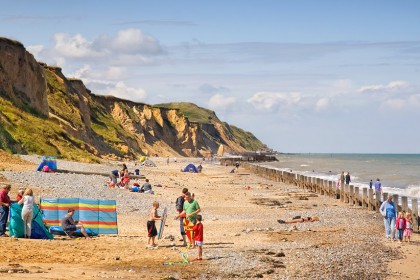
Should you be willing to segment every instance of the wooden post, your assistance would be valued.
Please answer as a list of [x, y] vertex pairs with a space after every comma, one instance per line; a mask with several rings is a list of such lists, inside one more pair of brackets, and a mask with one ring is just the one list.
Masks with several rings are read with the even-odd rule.
[[374, 206], [373, 191], [372, 189], [369, 189], [368, 207], [368, 210], [372, 211], [373, 209], [374, 211]]
[[354, 205], [355, 204], [354, 193], [354, 187], [355, 186], [351, 185], [349, 187], [349, 201], [350, 205]]
[[398, 194], [394, 194], [392, 195], [394, 204], [397, 206], [397, 210], [398, 212], [401, 211], [401, 206], [399, 204], [399, 196]]
[[363, 208], [367, 208], [368, 206], [368, 190], [367, 188], [363, 188], [362, 191], [362, 206]]
[[343, 202], [348, 203], [349, 203], [349, 185], [347, 184], [345, 184], [345, 190], [344, 188], [345, 195], [344, 193], [345, 201]]
[[414, 198], [412, 200], [412, 212], [413, 228], [413, 232], [416, 226], [418, 230], [419, 223], [418, 225], [418, 218], [419, 214], [418, 209], [418, 200]]
[[381, 204], [381, 195], [380, 191], [375, 191], [375, 208], [376, 212], [379, 212], [379, 208]]
[[340, 184], [340, 201], [343, 202], [344, 202], [345, 198], [344, 199], [345, 195], [345, 188], [344, 184]]
[[332, 181], [328, 181], [329, 196], [332, 197], [335, 195], [335, 192], [333, 192], [333, 183]]
[[408, 198], [406, 196], [402, 196], [401, 199], [402, 211], [407, 212], [408, 212], [409, 208], [408, 207]]
[[360, 200], [360, 196], [359, 187], [356, 186], [354, 189], [355, 195], [355, 203], [357, 206], [361, 206]]

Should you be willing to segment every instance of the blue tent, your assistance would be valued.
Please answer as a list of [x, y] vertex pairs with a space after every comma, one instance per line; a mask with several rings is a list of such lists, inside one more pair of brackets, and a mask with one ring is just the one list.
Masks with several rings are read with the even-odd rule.
[[54, 156], [43, 156], [41, 160], [41, 162], [38, 167], [36, 171], [42, 171], [43, 167], [46, 165], [48, 166], [50, 170], [56, 171], [57, 169], [57, 161], [56, 163], [57, 158]]
[[[17, 203], [12, 203], [10, 209], [10, 216], [9, 231], [10, 235], [15, 237], [20, 238], [24, 237], [24, 225], [23, 221], [21, 217], [22, 206]], [[33, 209], [33, 216], [31, 234], [31, 239], [53, 239], [53, 237], [48, 231], [44, 224], [42, 219], [42, 215], [39, 209], [35, 203]]]
[[198, 173], [198, 171], [195, 165], [193, 164], [188, 164], [183, 170], [183, 172]]

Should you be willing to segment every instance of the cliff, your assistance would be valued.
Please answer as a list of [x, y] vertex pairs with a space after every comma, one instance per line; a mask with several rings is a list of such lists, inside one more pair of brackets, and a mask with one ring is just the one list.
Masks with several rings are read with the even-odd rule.
[[[0, 148], [11, 152], [45, 154], [76, 160], [96, 161], [102, 158], [136, 158], [143, 155], [205, 156], [211, 153], [215, 154], [220, 144], [232, 152], [240, 152], [264, 148], [266, 146], [250, 133], [220, 121], [213, 112], [190, 103], [181, 103], [163, 104], [155, 106], [121, 99], [111, 96], [103, 96], [92, 93], [80, 80], [66, 78], [59, 67], [53, 67], [37, 62], [31, 54], [27, 52], [21, 43], [0, 37]], [[196, 116], [201, 116], [199, 120]]]

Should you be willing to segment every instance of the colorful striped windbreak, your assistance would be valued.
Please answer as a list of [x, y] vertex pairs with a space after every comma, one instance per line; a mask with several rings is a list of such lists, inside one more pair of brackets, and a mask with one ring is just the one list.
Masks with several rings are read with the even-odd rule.
[[46, 198], [41, 198], [40, 203], [40, 208], [42, 211], [43, 221], [46, 226], [61, 226], [61, 219], [66, 215], [69, 208], [76, 209], [73, 219], [81, 222], [85, 227], [98, 234], [118, 234], [116, 206], [116, 200], [98, 200], [75, 198], [54, 198], [50, 199]]

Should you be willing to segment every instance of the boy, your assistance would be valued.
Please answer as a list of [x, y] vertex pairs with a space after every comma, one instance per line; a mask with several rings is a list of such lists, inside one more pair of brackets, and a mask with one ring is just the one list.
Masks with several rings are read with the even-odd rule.
[[202, 260], [202, 255], [203, 237], [203, 230], [202, 217], [201, 215], [197, 215], [196, 217], [196, 221], [197, 221], [193, 228], [194, 234], [194, 243], [197, 247], [198, 251], [198, 256], [195, 260], [200, 261], [198, 260]]
[[[148, 222], [147, 220], [148, 239], [148, 246], [156, 247], [157, 245], [155, 242], [155, 238], [157, 234], [157, 230], [155, 225], [155, 221], [158, 220], [162, 220], [162, 217], [158, 216], [157, 211], [157, 210], [159, 207], [159, 203], [156, 201], [154, 201], [152, 210], [150, 212], [150, 216]], [[152, 244], [149, 243], [152, 242]]]

